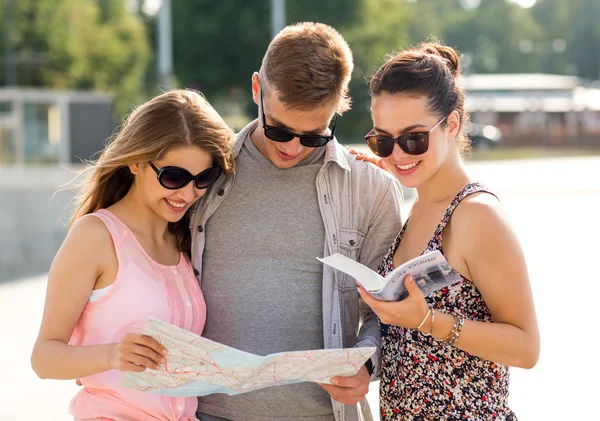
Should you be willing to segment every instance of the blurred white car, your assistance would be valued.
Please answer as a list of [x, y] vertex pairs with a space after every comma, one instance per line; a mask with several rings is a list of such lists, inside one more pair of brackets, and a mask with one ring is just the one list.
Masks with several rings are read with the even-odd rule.
[[473, 149], [481, 149], [492, 148], [498, 146], [502, 138], [501, 131], [496, 126], [490, 125], [481, 125], [470, 122], [465, 126], [465, 130], [472, 144]]

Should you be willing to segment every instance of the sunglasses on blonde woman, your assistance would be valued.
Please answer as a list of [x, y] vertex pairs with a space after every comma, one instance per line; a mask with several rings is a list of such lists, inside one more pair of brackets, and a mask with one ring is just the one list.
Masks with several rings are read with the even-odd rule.
[[190, 172], [183, 168], [174, 166], [167, 166], [159, 169], [151, 162], [149, 164], [154, 171], [156, 172], [159, 183], [165, 188], [171, 190], [175, 190], [183, 188], [193, 180], [197, 189], [205, 189], [207, 188], [218, 179], [222, 171], [220, 167], [214, 166], [205, 170], [194, 176]]
[[421, 155], [428, 151], [429, 143], [429, 135], [447, 118], [444, 117], [428, 131], [413, 131], [402, 134], [396, 138], [377, 134], [373, 128], [365, 137], [367, 144], [373, 153], [378, 156], [383, 158], [388, 157], [392, 154], [395, 143], [406, 153], [410, 155]]

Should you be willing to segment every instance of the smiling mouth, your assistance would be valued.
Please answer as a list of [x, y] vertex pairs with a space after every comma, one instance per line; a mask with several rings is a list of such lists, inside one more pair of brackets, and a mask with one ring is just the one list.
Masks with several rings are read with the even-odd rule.
[[168, 199], [165, 199], [169, 205], [175, 208], [183, 208], [188, 204], [184, 202], [185, 203], [174, 202]]
[[417, 161], [410, 164], [402, 165], [396, 165], [397, 168], [403, 171], [409, 170], [415, 167], [421, 163], [423, 161]]

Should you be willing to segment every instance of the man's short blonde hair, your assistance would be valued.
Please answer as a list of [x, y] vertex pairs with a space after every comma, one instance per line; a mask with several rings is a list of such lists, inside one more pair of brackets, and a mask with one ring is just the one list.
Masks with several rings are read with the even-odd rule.
[[279, 100], [289, 108], [305, 111], [331, 106], [337, 106], [336, 111], [340, 114], [350, 109], [351, 102], [348, 92], [348, 87], [353, 69], [352, 53], [347, 43], [339, 32], [330, 26], [319, 23], [305, 22], [288, 26], [278, 33], [271, 42], [263, 59], [260, 71], [261, 83], [266, 85], [265, 92], [271, 86], [279, 92]]

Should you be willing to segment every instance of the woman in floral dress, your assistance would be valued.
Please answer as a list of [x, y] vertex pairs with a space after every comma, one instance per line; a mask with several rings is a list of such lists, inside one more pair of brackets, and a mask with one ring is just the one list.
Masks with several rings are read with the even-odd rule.
[[424, 297], [410, 276], [404, 280], [410, 296], [399, 302], [378, 302], [360, 287], [358, 292], [380, 318], [383, 344], [380, 398], [382, 420], [516, 420], [508, 404], [509, 366], [531, 368], [536, 364], [539, 354], [539, 334], [527, 269], [522, 250], [497, 197], [487, 188], [469, 178], [461, 157], [469, 143], [462, 131], [468, 119], [464, 107], [464, 93], [458, 83], [460, 66], [457, 54], [452, 48], [435, 43], [426, 43], [392, 56], [371, 79], [373, 130], [366, 136], [367, 142], [377, 157], [372, 160], [395, 175], [404, 186], [417, 188], [418, 196], [408, 219], [379, 268], [379, 274], [385, 275], [403, 263], [425, 252], [439, 250], [463, 279], [450, 286]]

